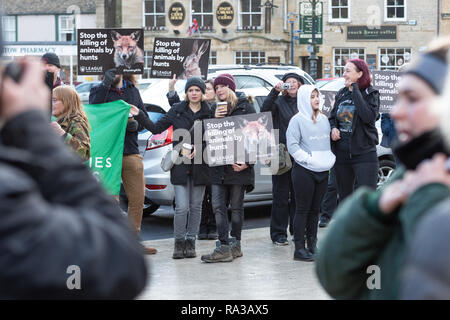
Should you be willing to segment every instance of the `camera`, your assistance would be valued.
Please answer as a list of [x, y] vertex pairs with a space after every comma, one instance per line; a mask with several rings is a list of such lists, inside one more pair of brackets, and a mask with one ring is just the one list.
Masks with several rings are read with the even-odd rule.
[[289, 90], [291, 87], [290, 83], [284, 83], [279, 87], [283, 90]]

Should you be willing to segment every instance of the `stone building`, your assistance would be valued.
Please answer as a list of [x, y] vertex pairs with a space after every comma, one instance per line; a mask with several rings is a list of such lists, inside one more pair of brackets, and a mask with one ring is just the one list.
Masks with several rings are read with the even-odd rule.
[[[121, 2], [121, 27], [126, 28], [144, 27], [145, 31], [146, 72], [144, 78], [149, 74], [154, 37], [184, 38], [189, 37], [188, 31], [194, 19], [199, 23], [199, 30], [190, 36], [211, 39], [210, 63], [221, 64], [291, 63], [291, 42], [293, 38], [293, 63], [309, 72], [309, 58], [314, 48], [311, 43], [312, 7], [309, 0], [130, 0], [124, 1], [116, 0]], [[438, 35], [438, 30], [448, 30], [448, 22], [444, 13], [450, 12], [447, 0], [424, 1], [420, 0], [321, 0], [316, 9], [316, 50], [318, 59], [317, 78], [340, 76], [346, 60], [355, 57], [365, 59], [372, 69], [395, 70], [405, 62], [409, 61], [414, 54], [425, 48], [428, 42]], [[97, 0], [97, 27], [105, 27], [104, 0]], [[295, 21], [291, 32], [290, 17]]]
[[448, 0], [439, 0], [440, 4], [441, 2], [440, 17], [441, 21], [440, 22], [440, 33], [441, 35], [450, 36], [450, 1]]

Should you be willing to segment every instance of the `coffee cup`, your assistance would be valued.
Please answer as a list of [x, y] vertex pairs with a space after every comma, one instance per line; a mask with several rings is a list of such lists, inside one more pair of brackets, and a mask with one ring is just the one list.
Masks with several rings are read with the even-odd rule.
[[217, 105], [218, 111], [222, 113], [227, 111], [227, 107], [228, 103], [225, 101], [220, 101], [222, 102], [217, 102]]
[[191, 155], [192, 151], [192, 145], [187, 143], [185, 143], [182, 145], [181, 154], [185, 157], [189, 157]]

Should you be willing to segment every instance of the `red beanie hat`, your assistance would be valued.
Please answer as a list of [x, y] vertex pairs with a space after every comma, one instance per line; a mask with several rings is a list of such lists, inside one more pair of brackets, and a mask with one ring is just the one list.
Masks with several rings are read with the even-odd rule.
[[234, 78], [231, 74], [225, 73], [220, 75], [214, 79], [214, 85], [213, 83], [214, 89], [215, 89], [218, 84], [225, 85], [223, 86], [228, 86], [234, 93], [236, 89], [236, 83]]

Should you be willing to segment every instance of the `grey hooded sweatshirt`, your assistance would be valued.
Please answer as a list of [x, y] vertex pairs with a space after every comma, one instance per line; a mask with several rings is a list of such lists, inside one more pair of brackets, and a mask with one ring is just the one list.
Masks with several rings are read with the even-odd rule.
[[299, 112], [290, 120], [286, 135], [287, 139], [287, 147], [289, 152], [297, 163], [307, 169], [316, 172], [321, 172], [330, 170], [333, 166], [335, 162], [335, 155], [331, 152], [330, 139], [330, 125], [327, 117], [320, 112], [314, 124], [312, 118], [313, 112], [311, 104], [311, 95], [314, 90], [318, 90], [315, 86], [309, 85], [303, 85], [298, 89], [297, 99]]

